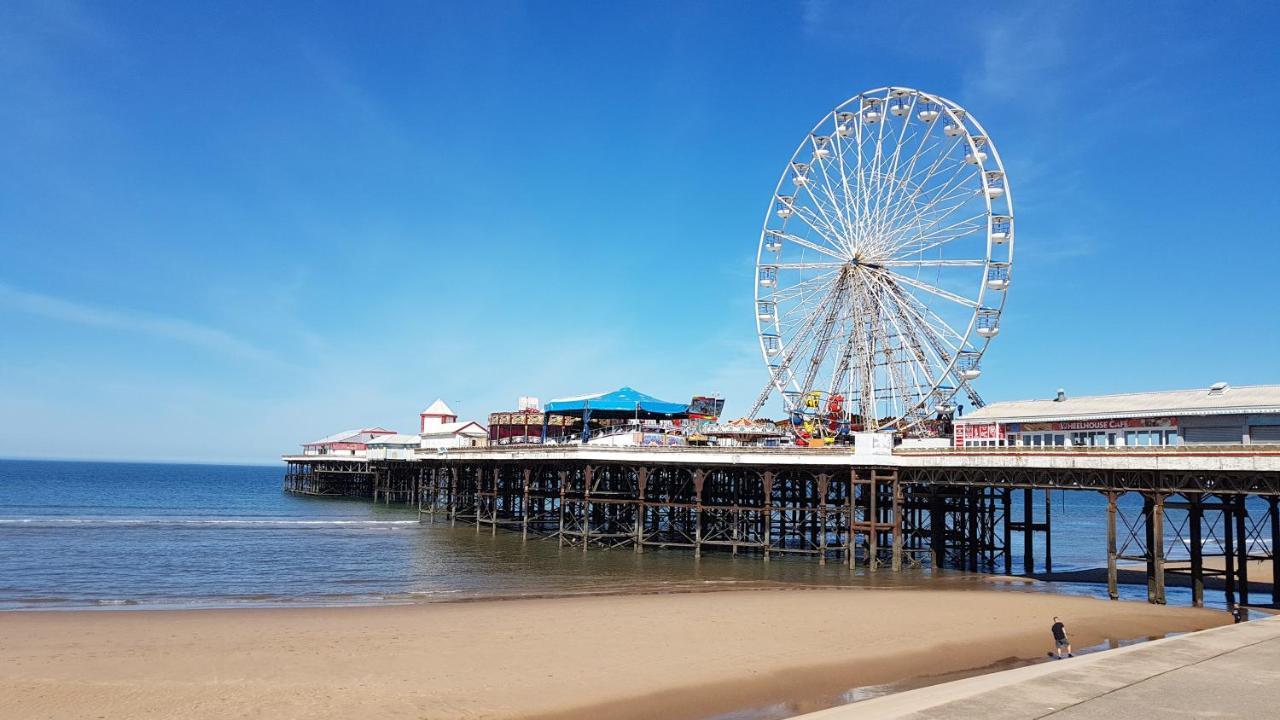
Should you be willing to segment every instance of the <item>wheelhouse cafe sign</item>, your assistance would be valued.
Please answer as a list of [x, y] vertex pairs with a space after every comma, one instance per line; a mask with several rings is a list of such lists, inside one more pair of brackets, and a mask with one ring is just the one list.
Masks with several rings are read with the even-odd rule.
[[1011, 423], [1007, 425], [1007, 432], [1012, 433], [1028, 432], [1063, 431], [1116, 430], [1134, 428], [1163, 427], [1177, 427], [1177, 417], [1154, 417], [1152, 418], [1111, 418], [1091, 420], [1049, 422], [1029, 423]]

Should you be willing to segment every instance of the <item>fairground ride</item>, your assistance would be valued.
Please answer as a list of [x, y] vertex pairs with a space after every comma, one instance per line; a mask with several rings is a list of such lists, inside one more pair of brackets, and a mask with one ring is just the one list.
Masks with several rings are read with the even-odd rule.
[[972, 113], [944, 97], [904, 87], [885, 87], [857, 94], [821, 117], [792, 154], [770, 199], [759, 241], [755, 282], [755, 307], [759, 344], [770, 378], [749, 414], [754, 417], [776, 391], [801, 437], [831, 437], [865, 429], [925, 437], [937, 434], [955, 412], [958, 394], [979, 408], [984, 403], [970, 384], [980, 376], [983, 355], [997, 334], [1013, 267], [1014, 205], [1006, 172], [994, 143]]

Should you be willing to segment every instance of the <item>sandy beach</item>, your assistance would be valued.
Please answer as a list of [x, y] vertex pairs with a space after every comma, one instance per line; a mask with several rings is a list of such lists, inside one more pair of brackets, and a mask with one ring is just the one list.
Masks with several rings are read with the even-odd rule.
[[5, 613], [0, 618], [0, 703], [12, 718], [477, 718], [698, 717], [781, 701], [805, 711], [805, 699], [851, 688], [934, 676], [1044, 657], [1052, 615], [1062, 616], [1078, 649], [1101, 643], [1204, 629], [1228, 620], [1223, 612], [1008, 591], [840, 590], [777, 590], [658, 595], [586, 597], [400, 606], [334, 608]]

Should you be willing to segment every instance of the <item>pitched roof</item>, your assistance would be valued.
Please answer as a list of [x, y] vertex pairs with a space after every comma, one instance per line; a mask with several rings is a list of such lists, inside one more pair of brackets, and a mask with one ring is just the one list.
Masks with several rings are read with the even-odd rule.
[[[473, 421], [459, 421], [432, 425], [428, 425], [427, 430], [420, 434], [423, 437], [434, 436], [448, 436], [461, 433], [476, 436], [489, 434], [484, 427]], [[476, 430], [463, 433], [469, 426]]]
[[418, 445], [420, 441], [419, 437], [415, 435], [411, 435], [392, 433], [393, 434], [380, 435], [368, 441], [367, 445], [371, 446], [392, 445]]
[[317, 445], [341, 442], [357, 442], [356, 438], [360, 435], [362, 431], [357, 429], [340, 432], [320, 439], [312, 442], [304, 443], [304, 445]]
[[1023, 400], [993, 403], [955, 420], [959, 423], [981, 421], [1021, 421], [1084, 420], [1117, 417], [1144, 417], [1166, 415], [1216, 415], [1246, 413], [1280, 413], [1280, 385], [1255, 385], [1251, 386], [1226, 386], [1222, 389], [1207, 388], [1094, 396], [1068, 397], [1062, 400], [1048, 399]]
[[456, 417], [456, 413], [441, 399], [438, 398], [425, 410], [420, 414], [425, 415], [450, 416]]
[[384, 429], [380, 427], [375, 428], [355, 429], [334, 434], [315, 441], [304, 443], [304, 447], [335, 443], [365, 443], [373, 438], [394, 434], [394, 431]]

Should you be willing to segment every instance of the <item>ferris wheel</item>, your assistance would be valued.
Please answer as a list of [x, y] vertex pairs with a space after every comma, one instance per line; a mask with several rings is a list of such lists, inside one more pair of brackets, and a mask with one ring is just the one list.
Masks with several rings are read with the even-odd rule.
[[765, 217], [757, 254], [755, 306], [760, 348], [770, 376], [751, 413], [754, 417], [776, 391], [792, 419], [819, 417], [823, 431], [882, 430], [928, 434], [931, 419], [953, 412], [955, 394], [964, 392], [975, 406], [983, 402], [969, 384], [980, 376], [983, 353], [1000, 330], [1000, 318], [1011, 277], [1013, 249], [1013, 208], [1009, 182], [994, 143], [971, 113], [946, 98], [901, 86], [861, 92], [824, 115], [798, 146], [781, 175]]

